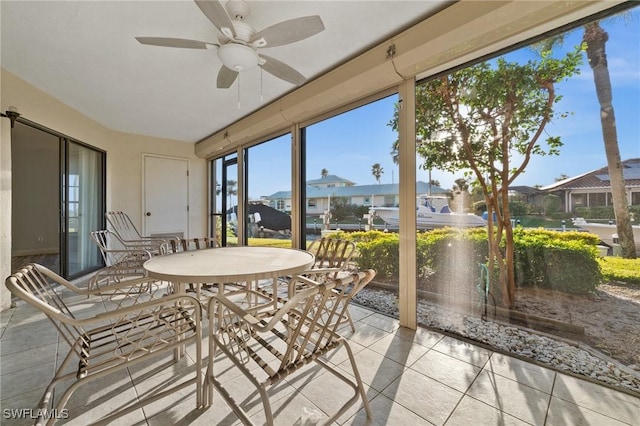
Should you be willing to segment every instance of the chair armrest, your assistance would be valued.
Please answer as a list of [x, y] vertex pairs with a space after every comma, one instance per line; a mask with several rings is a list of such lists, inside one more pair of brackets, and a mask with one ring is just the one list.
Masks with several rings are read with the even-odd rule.
[[335, 274], [342, 271], [345, 268], [312, 268], [314, 269], [310, 269], [303, 272], [302, 275], [306, 276], [310, 276], [325, 275], [334, 273]]
[[166, 239], [162, 238], [148, 238], [150, 239], [128, 240], [119, 240], [124, 245], [126, 249], [133, 250], [145, 250], [150, 252], [164, 254], [168, 252], [169, 243]]
[[[152, 255], [150, 251], [142, 248], [136, 248], [134, 249], [107, 249], [103, 250], [104, 255], [108, 258], [112, 255], [112, 256], [116, 256], [117, 260], [116, 266], [119, 262], [141, 259], [145, 261], [151, 259]], [[106, 265], [109, 266], [115, 266], [113, 265]], [[121, 257], [118, 256], [121, 255]]]
[[136, 314], [159, 306], [168, 305], [178, 306], [180, 302], [185, 302], [194, 307], [197, 318], [194, 318], [194, 322], [199, 326], [202, 313], [202, 309], [200, 303], [196, 297], [184, 294], [172, 294], [161, 298], [139, 303], [129, 306], [122, 306], [112, 310], [94, 315], [93, 317], [79, 319], [66, 316], [57, 316], [61, 321], [67, 324], [79, 327], [85, 327], [94, 324], [104, 324], [112, 320], [128, 316], [126, 315]]
[[[146, 277], [142, 277], [138, 278], [134, 278], [111, 282], [106, 285], [101, 285], [99, 280], [95, 280], [96, 289], [85, 289], [77, 288], [78, 293], [88, 295], [95, 295], [99, 296], [117, 291], [123, 289], [131, 289], [137, 287], [142, 288], [159, 280], [147, 277]], [[101, 270], [95, 275], [99, 278], [109, 278], [109, 274], [101, 274]], [[121, 277], [125, 275], [124, 273], [114, 274]]]

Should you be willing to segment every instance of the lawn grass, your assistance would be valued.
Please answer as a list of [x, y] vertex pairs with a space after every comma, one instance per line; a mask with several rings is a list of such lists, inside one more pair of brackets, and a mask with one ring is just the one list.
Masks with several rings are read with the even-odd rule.
[[606, 281], [624, 282], [632, 285], [640, 286], [640, 259], [626, 259], [618, 257], [607, 256], [598, 260], [601, 267], [603, 278]]

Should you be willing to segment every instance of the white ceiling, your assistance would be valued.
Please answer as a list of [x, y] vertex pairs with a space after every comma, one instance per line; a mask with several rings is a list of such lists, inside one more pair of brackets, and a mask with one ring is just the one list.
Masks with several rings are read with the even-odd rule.
[[[208, 50], [182, 49], [142, 45], [135, 40], [135, 36], [171, 37], [218, 42], [218, 31], [193, 1], [13, 1], [1, 0], [1, 61], [2, 67], [107, 127], [119, 131], [196, 142], [212, 134], [292, 90], [294, 86], [258, 69], [241, 73], [239, 91], [237, 81], [228, 89], [216, 89], [216, 76], [221, 65], [214, 46]], [[261, 49], [263, 53], [282, 61], [299, 71], [310, 80], [443, 8], [445, 1], [360, 0], [356, 1], [277, 1], [249, 1], [251, 13], [245, 20], [258, 31], [284, 20], [310, 15], [320, 15], [326, 30], [307, 39], [284, 46]]]

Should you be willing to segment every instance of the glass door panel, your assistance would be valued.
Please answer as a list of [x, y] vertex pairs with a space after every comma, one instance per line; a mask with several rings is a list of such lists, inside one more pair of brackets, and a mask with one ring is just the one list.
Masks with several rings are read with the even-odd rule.
[[89, 232], [103, 228], [104, 198], [103, 182], [104, 170], [103, 153], [69, 141], [67, 155], [67, 171], [64, 181], [64, 209], [67, 215], [63, 222], [66, 233], [66, 241], [68, 257], [67, 262], [68, 275], [72, 277], [101, 266], [101, 258], [97, 247], [91, 239]]
[[291, 164], [291, 135], [289, 133], [246, 149], [245, 162], [247, 173], [247, 182], [248, 202], [245, 223], [249, 246], [268, 246], [291, 247]]
[[221, 241], [223, 246], [237, 246], [239, 243], [237, 235], [239, 226], [237, 214], [238, 196], [238, 172], [237, 157], [234, 157], [222, 160], [221, 183], [221, 191], [220, 195], [221, 207], [222, 212], [226, 213], [222, 215], [221, 232]]

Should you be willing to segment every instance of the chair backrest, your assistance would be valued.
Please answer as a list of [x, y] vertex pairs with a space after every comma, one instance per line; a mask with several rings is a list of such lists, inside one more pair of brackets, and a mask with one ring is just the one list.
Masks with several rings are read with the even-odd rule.
[[171, 253], [175, 253], [183, 251], [188, 251], [193, 249], [198, 250], [206, 248], [211, 248], [220, 247], [220, 245], [215, 238], [203, 237], [205, 238], [182, 239], [178, 240], [174, 239], [169, 240], [169, 249]]
[[150, 244], [149, 247], [139, 246], [132, 248], [128, 246], [114, 233], [108, 230], [101, 230], [99, 231], [93, 231], [89, 234], [99, 248], [106, 266], [111, 267], [117, 266], [122, 267], [138, 267], [151, 258], [151, 250], [155, 251], [158, 250], [162, 253], [164, 249], [161, 245]]
[[80, 293], [73, 284], [41, 265], [37, 264], [29, 264], [8, 277], [5, 282], [6, 286], [12, 294], [41, 311], [48, 317], [72, 349], [80, 356], [80, 348], [72, 344], [87, 333], [79, 326], [74, 325], [76, 318], [67, 306], [59, 293], [64, 288], [69, 289], [77, 293]]
[[139, 240], [144, 238], [137, 229], [130, 218], [127, 213], [120, 211], [108, 211], [105, 215], [107, 221], [111, 228], [118, 236], [118, 237], [124, 241]]
[[315, 255], [315, 262], [311, 269], [326, 268], [335, 268], [341, 270], [345, 270], [348, 266], [349, 262], [355, 253], [356, 249], [355, 243], [347, 240], [327, 237], [322, 237], [321, 239], [313, 241], [307, 250]]

